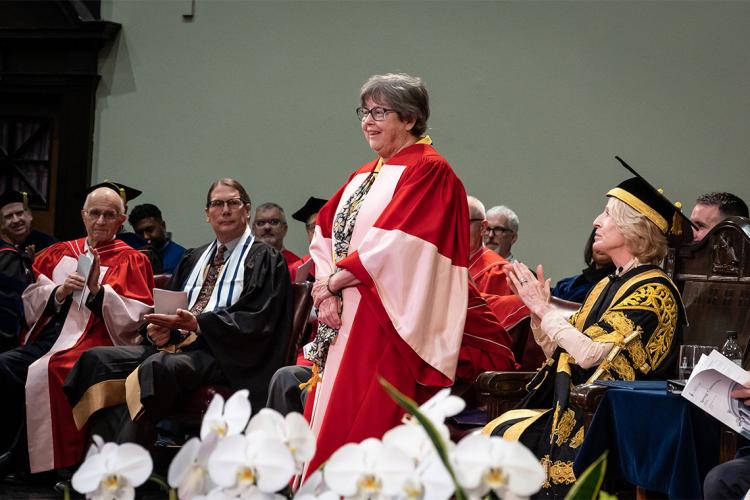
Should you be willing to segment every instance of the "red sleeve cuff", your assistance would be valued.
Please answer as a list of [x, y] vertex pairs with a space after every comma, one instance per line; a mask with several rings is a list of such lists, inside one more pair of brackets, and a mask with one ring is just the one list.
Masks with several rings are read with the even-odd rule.
[[374, 287], [374, 282], [362, 263], [360, 259], [357, 251], [354, 251], [335, 265], [340, 268], [347, 270], [353, 274], [356, 278], [364, 284], [371, 287]]

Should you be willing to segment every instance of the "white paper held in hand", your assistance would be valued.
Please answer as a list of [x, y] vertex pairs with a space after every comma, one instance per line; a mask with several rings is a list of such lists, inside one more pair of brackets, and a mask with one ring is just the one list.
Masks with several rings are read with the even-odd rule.
[[[77, 262], [76, 272], [84, 277], [84, 283], [88, 283], [88, 281], [93, 261], [93, 256], [88, 252], [87, 252], [80, 255]], [[73, 300], [77, 305], [79, 311], [81, 308], [88, 289], [86, 284], [82, 290], [73, 292]]]
[[187, 309], [188, 305], [188, 299], [187, 292], [183, 291], [173, 291], [156, 288], [153, 290], [154, 294], [154, 312], [157, 314], [175, 314], [178, 309]]

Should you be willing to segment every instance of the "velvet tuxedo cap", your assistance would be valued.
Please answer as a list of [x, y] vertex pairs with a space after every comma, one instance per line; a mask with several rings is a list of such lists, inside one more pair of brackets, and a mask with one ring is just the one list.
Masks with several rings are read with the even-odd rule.
[[691, 224], [690, 220], [681, 212], [681, 202], [673, 203], [663, 195], [662, 191], [656, 188], [638, 173], [619, 156], [614, 156], [622, 165], [635, 176], [624, 181], [608, 192], [607, 196], [616, 198], [643, 215], [658, 227], [663, 234], [667, 235], [671, 234], [678, 235], [682, 234], [683, 223]]
[[304, 206], [292, 214], [292, 218], [301, 222], [306, 223], [310, 216], [320, 211], [321, 208], [326, 204], [328, 200], [315, 197], [309, 197], [307, 201]]
[[14, 203], [23, 203], [25, 209], [28, 209], [28, 194], [13, 190], [8, 190], [0, 195], [0, 209], [9, 204]]
[[93, 185], [86, 189], [85, 194], [87, 195], [99, 188], [104, 187], [108, 188], [116, 192], [122, 199], [125, 204], [141, 195], [142, 191], [120, 183], [116, 183], [109, 180], [102, 181], [103, 182]]

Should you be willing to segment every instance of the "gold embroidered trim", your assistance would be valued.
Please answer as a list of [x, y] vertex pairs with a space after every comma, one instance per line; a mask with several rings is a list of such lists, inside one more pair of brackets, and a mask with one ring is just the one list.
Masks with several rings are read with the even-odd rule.
[[639, 338], [625, 346], [632, 360], [635, 367], [643, 373], [645, 374], [649, 373], [651, 367], [649, 363], [648, 355], [642, 343], [640, 338]]
[[574, 483], [576, 479], [573, 470], [573, 461], [556, 461], [552, 462], [549, 455], [546, 455], [539, 461], [545, 470], [546, 479], [542, 487], [547, 488], [551, 487], [551, 483], [558, 484], [570, 484]]
[[570, 363], [572, 360], [571, 356], [565, 352], [561, 352], [557, 365], [557, 373], [564, 372], [571, 376], [571, 372]]
[[550, 440], [550, 444], [552, 444], [557, 430], [558, 421], [561, 409], [559, 402], [557, 402], [555, 408], [553, 415], [553, 419], [551, 427]]
[[646, 217], [658, 227], [662, 233], [666, 234], [669, 226], [667, 220], [647, 204], [632, 194], [618, 187], [609, 190], [607, 196], [615, 197], [628, 205]]
[[611, 361], [610, 367], [614, 369], [617, 373], [620, 380], [632, 381], [635, 380], [635, 373], [632, 366], [630, 365], [628, 361], [622, 353], [620, 353]]
[[666, 286], [660, 283], [652, 283], [641, 286], [611, 310], [619, 310], [638, 309], [652, 312], [658, 317], [658, 324], [646, 344], [645, 349], [651, 362], [652, 369], [656, 368], [666, 357], [672, 344], [678, 321], [678, 306], [672, 291]]
[[607, 331], [597, 324], [593, 324], [583, 332], [583, 333], [589, 337], [593, 340], [598, 340], [598, 336], [599, 337], [609, 334]]
[[573, 449], [577, 449], [582, 443], [584, 436], [584, 430], [583, 426], [581, 426], [570, 441], [570, 447]]
[[561, 446], [569, 437], [576, 423], [575, 416], [575, 412], [571, 409], [567, 409], [563, 414], [559, 421], [556, 429], [551, 436], [551, 445], [556, 433], [557, 437], [556, 442], [558, 446]]
[[480, 433], [489, 436], [495, 428], [504, 423], [511, 420], [518, 419], [536, 418], [552, 410], [550, 409], [545, 410], [537, 409], [518, 409], [514, 410], [509, 410], [498, 417], [487, 423]]
[[635, 330], [636, 327], [633, 321], [629, 319], [625, 313], [613, 309], [606, 312], [601, 319], [611, 326], [618, 333], [624, 338]]
[[605, 278], [599, 281], [590, 292], [581, 308], [571, 317], [571, 322], [580, 332], [584, 331], [584, 324], [591, 310], [604, 289], [609, 282], [609, 278]]

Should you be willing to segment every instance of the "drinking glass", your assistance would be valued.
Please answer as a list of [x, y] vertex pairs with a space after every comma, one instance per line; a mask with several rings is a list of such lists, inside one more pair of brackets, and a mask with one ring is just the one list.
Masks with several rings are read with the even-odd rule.
[[693, 370], [694, 367], [700, 359], [702, 354], [708, 355], [712, 350], [718, 350], [717, 346], [687, 345], [680, 346], [679, 359], [679, 370], [678, 377], [683, 380], [688, 379]]

